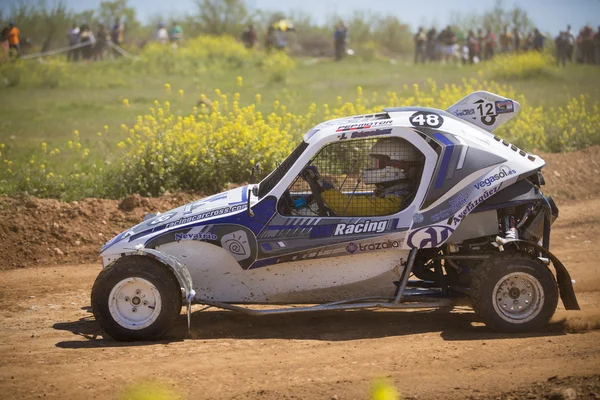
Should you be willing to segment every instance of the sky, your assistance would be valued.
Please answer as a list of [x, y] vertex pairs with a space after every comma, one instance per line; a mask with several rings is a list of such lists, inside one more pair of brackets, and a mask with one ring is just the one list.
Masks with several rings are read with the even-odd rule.
[[[439, 0], [245, 0], [249, 8], [284, 12], [299, 11], [311, 15], [317, 23], [323, 23], [332, 15], [346, 16], [358, 11], [366, 10], [377, 13], [394, 15], [414, 28], [420, 25], [444, 25], [448, 23], [453, 13], [481, 13], [492, 8], [496, 0], [461, 0], [457, 1]], [[589, 24], [596, 30], [600, 24], [600, 0], [503, 0], [505, 8], [512, 8], [515, 4], [526, 10], [529, 16], [541, 31], [555, 33], [565, 28], [568, 23], [577, 31], [582, 25]], [[194, 0], [128, 0], [129, 4], [135, 8], [138, 18], [144, 22], [156, 16], [162, 15], [165, 19], [195, 13], [197, 8]], [[100, 0], [63, 0], [66, 5], [75, 11], [98, 8]], [[18, 2], [18, 0], [0, 0], [0, 7], [6, 15], [12, 3]], [[51, 4], [57, 0], [45, 0]], [[27, 2], [36, 0], [20, 0]]]

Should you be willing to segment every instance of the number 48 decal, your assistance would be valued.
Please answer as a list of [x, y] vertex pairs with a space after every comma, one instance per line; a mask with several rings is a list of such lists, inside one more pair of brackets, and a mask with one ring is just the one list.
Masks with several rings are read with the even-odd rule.
[[443, 118], [439, 115], [435, 113], [424, 111], [420, 111], [415, 113], [411, 116], [409, 118], [410, 123], [414, 126], [421, 127], [439, 128], [444, 122]]

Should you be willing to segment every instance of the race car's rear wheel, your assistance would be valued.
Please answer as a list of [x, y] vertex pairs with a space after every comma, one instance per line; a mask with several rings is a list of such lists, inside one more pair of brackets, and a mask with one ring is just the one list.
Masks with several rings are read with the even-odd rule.
[[555, 312], [558, 300], [558, 294], [557, 285], [553, 275], [546, 265], [532, 255], [525, 253], [503, 252], [491, 258], [482, 265], [476, 268], [473, 274], [471, 285], [471, 296], [474, 310], [482, 321], [492, 329], [505, 332], [523, 332], [535, 330], [544, 326]]
[[172, 326], [181, 310], [182, 298], [178, 282], [170, 270], [156, 260], [142, 256], [127, 256], [120, 259], [114, 264], [104, 269], [98, 276], [93, 286], [91, 299], [94, 316], [106, 333], [117, 340], [156, 340], [165, 334]]

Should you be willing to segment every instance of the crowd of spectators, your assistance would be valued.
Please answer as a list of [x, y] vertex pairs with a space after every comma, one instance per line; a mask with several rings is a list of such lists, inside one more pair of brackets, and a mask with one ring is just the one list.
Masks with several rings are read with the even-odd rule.
[[[532, 51], [543, 51], [546, 44], [546, 37], [536, 28], [526, 34], [520, 32], [516, 27], [512, 29], [505, 25], [500, 35], [496, 35], [490, 28], [466, 31], [458, 30], [449, 25], [439, 32], [434, 27], [426, 31], [423, 27], [419, 27], [414, 37], [415, 48], [414, 63], [435, 62], [472, 64], [493, 58], [495, 54]], [[555, 40], [557, 63], [564, 65], [567, 60], [574, 62], [600, 65], [600, 26], [595, 33], [590, 26], [584, 26], [576, 37], [573, 33], [571, 27], [567, 25], [567, 30], [559, 33]]]

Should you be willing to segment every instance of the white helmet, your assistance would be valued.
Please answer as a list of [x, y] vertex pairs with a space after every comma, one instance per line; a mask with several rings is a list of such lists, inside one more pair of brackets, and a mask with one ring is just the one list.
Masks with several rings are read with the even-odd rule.
[[389, 139], [380, 139], [371, 149], [369, 156], [371, 163], [371, 168], [368, 168], [363, 171], [363, 182], [366, 184], [377, 184], [398, 181], [413, 178], [407, 169], [406, 161], [412, 163], [422, 161], [420, 156], [411, 144], [402, 139], [395, 138]]

